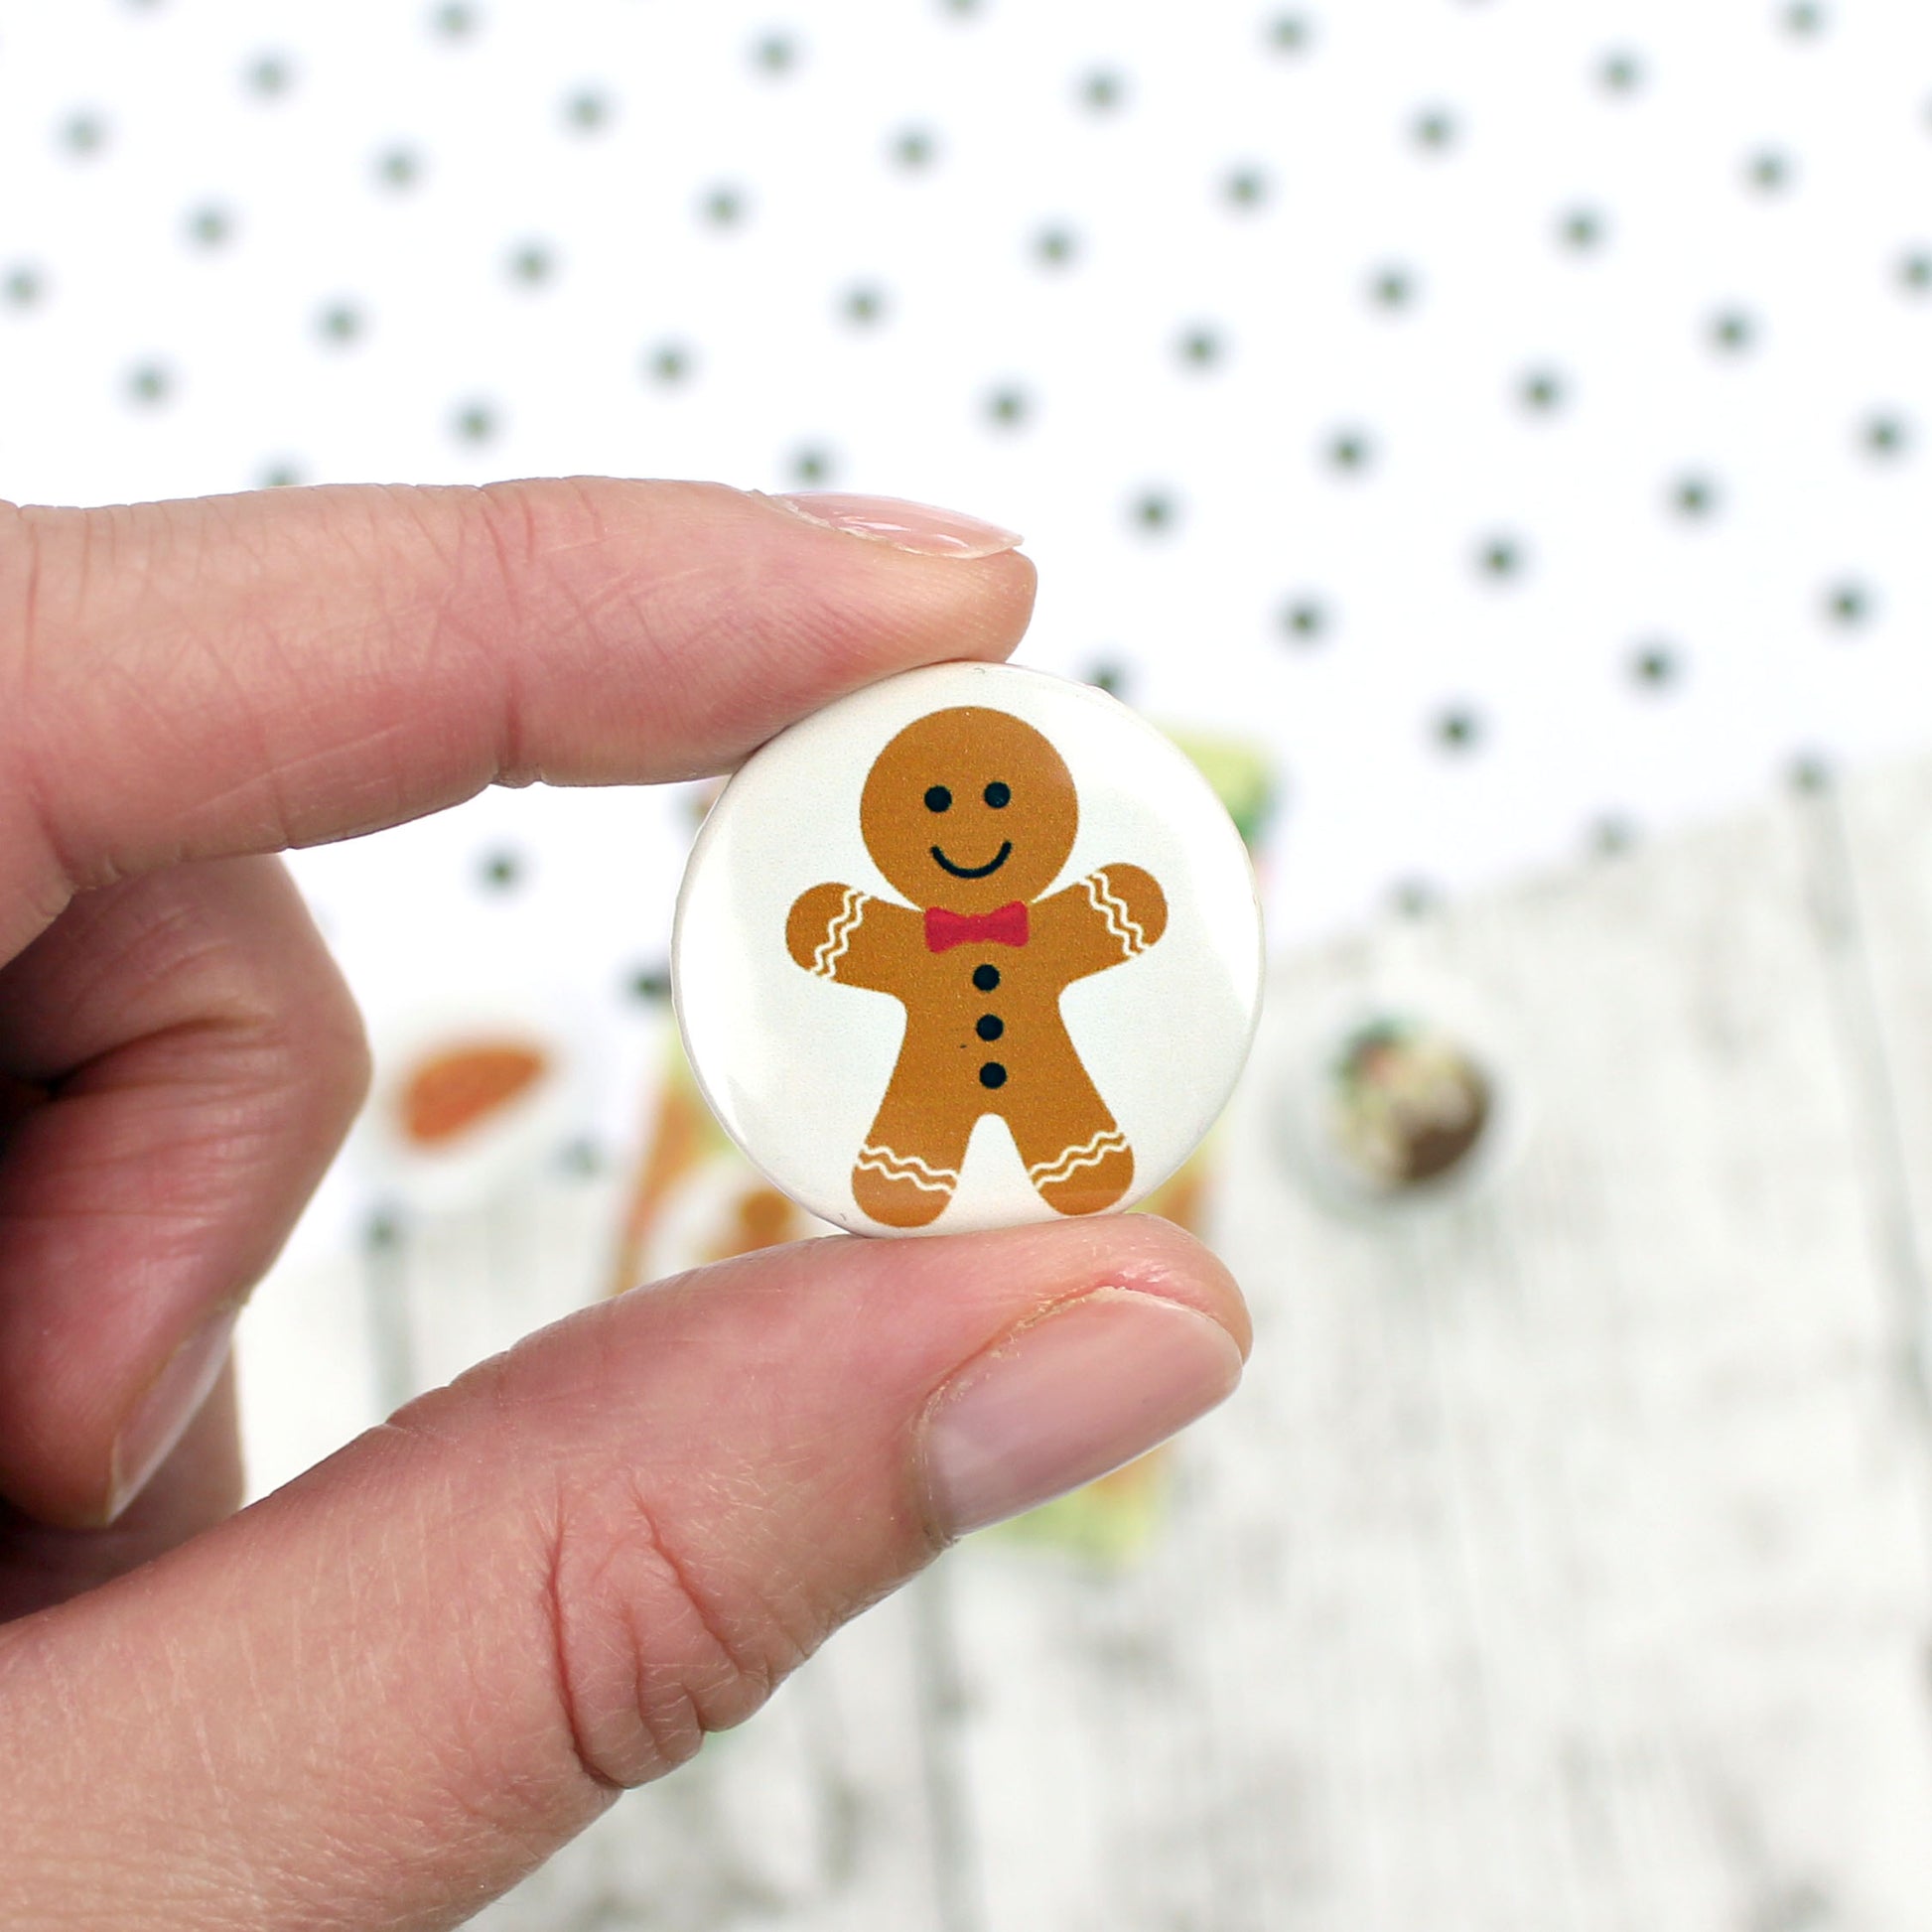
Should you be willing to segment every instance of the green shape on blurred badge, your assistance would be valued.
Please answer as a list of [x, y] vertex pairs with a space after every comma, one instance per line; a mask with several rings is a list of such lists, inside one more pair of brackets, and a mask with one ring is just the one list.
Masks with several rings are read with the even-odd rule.
[[1170, 1447], [1164, 1446], [1115, 1471], [986, 1533], [991, 1538], [1064, 1551], [1101, 1567], [1120, 1568], [1145, 1554], [1163, 1526], [1170, 1489]]
[[1265, 749], [1255, 742], [1228, 736], [1163, 727], [1167, 735], [1182, 750], [1206, 778], [1234, 822], [1250, 853], [1259, 850], [1280, 798], [1274, 763]]

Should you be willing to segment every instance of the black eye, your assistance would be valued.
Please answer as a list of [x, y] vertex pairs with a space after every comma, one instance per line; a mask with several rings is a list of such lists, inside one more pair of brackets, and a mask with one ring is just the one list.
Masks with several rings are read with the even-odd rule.
[[940, 813], [948, 810], [952, 802], [952, 795], [946, 787], [935, 785], [924, 792], [924, 803], [929, 812]]
[[1003, 782], [995, 781], [987, 786], [983, 794], [986, 804], [995, 809], [1004, 808], [1010, 802], [1011, 794], [1009, 786]]

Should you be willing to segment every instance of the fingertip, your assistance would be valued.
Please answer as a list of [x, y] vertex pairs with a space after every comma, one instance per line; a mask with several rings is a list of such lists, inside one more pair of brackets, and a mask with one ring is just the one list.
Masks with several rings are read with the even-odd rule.
[[[1020, 1276], [1062, 1284], [1050, 1301], [1056, 1305], [1104, 1290], [1118, 1290], [1180, 1304], [1222, 1326], [1245, 1362], [1253, 1341], [1252, 1322], [1243, 1293], [1226, 1264], [1201, 1239], [1165, 1217], [1149, 1212], [1122, 1212], [1024, 1226], [977, 1235], [929, 1238], [916, 1244], [921, 1248], [964, 1243], [984, 1244], [984, 1252]], [[887, 1242], [870, 1245], [892, 1249], [905, 1244]]]
[[1239, 1283], [1219, 1255], [1202, 1240], [1168, 1219], [1152, 1213], [1129, 1213], [1116, 1218], [1148, 1247], [1138, 1251], [1147, 1272], [1143, 1280], [1121, 1284], [1182, 1303], [1217, 1322], [1227, 1332], [1245, 1363], [1253, 1347], [1252, 1317]]
[[944, 1541], [1041, 1504], [1148, 1452], [1231, 1396], [1242, 1375], [1242, 1354], [1226, 1326], [1183, 1300], [1139, 1289], [1103, 1287], [1021, 1325], [955, 1375], [929, 1405], [921, 1434], [920, 1458], [927, 1514]]
[[833, 492], [795, 492], [769, 496], [754, 491], [754, 495], [818, 527], [848, 534], [916, 556], [972, 562], [1014, 550], [1024, 541], [1018, 532], [968, 513], [900, 498]]
[[[525, 630], [542, 630], [542, 663], [525, 672], [512, 760], [517, 774], [571, 783], [694, 777], [728, 768], [795, 719], [893, 673], [954, 658], [1006, 659], [1026, 632], [1035, 602], [1037, 574], [1007, 533], [962, 513], [879, 498], [783, 498], [723, 483], [581, 477], [498, 483], [483, 491], [491, 558], [484, 605], [464, 604], [463, 628], [483, 637], [503, 630], [500, 609], [523, 613]], [[814, 503], [869, 504], [905, 513], [903, 542], [812, 509]], [[437, 509], [451, 524], [443, 542], [459, 551], [476, 492], [436, 491]], [[994, 531], [993, 537], [920, 548], [919, 515], [941, 531]], [[588, 681], [607, 693], [601, 714], [587, 721], [581, 696]], [[534, 657], [539, 638], [529, 635], [514, 648]], [[561, 630], [553, 621], [559, 608], [575, 615]]]

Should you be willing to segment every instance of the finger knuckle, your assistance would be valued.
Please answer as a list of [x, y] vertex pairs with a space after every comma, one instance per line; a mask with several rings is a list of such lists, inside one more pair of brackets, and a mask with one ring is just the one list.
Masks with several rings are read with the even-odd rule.
[[316, 1091], [318, 1115], [339, 1135], [345, 1133], [366, 1102], [373, 1082], [373, 1057], [363, 1018], [340, 970], [326, 955], [320, 963], [312, 1009], [304, 1019], [311, 1049], [305, 1060]]
[[[483, 574], [494, 609], [509, 615], [513, 629], [587, 627], [590, 621], [576, 573], [563, 561], [602, 544], [607, 531], [597, 493], [582, 479], [498, 483], [483, 486], [469, 500], [475, 511], [470, 523], [488, 566]], [[541, 761], [532, 753], [527, 698], [514, 655], [497, 659], [501, 720], [495, 767], [498, 783], [523, 784], [544, 777]]]
[[787, 1626], [788, 1619], [725, 1562], [714, 1535], [683, 1532], [635, 1473], [625, 1470], [559, 1504], [552, 1527], [547, 1594], [560, 1695], [576, 1753], [585, 1771], [600, 1784], [628, 1787], [662, 1774], [695, 1754], [707, 1733], [741, 1723], [759, 1707], [812, 1646]]
[[82, 513], [48, 511], [0, 503], [0, 762], [11, 798], [0, 798], [0, 819], [17, 848], [32, 852], [36, 863], [28, 870], [38, 900], [33, 930], [51, 922], [77, 886], [50, 800], [50, 760], [45, 742], [52, 683], [72, 653], [49, 649], [50, 608], [55, 586], [66, 584], [73, 596], [84, 582], [87, 551]]
[[229, 1137], [236, 1159], [248, 1150], [278, 1171], [299, 1148], [304, 1169], [333, 1152], [365, 1101], [371, 1080], [371, 1054], [360, 1015], [336, 962], [310, 928], [276, 860], [215, 861], [148, 883], [124, 922], [122, 970], [138, 971], [152, 999], [154, 1047], [195, 1090], [207, 1096], [214, 1119], [253, 1119], [257, 1133]]

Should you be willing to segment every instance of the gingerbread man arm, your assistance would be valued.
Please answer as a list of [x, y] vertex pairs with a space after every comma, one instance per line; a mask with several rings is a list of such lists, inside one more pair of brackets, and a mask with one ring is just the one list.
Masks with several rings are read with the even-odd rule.
[[1042, 939], [1047, 939], [1056, 969], [1070, 981], [1097, 973], [1141, 954], [1160, 939], [1168, 922], [1168, 901], [1158, 882], [1145, 869], [1129, 864], [1106, 866], [1037, 904]]
[[807, 890], [793, 904], [787, 917], [786, 944], [797, 965], [840, 983], [897, 995], [904, 982], [906, 960], [923, 944], [918, 913], [842, 884], [826, 883]]

